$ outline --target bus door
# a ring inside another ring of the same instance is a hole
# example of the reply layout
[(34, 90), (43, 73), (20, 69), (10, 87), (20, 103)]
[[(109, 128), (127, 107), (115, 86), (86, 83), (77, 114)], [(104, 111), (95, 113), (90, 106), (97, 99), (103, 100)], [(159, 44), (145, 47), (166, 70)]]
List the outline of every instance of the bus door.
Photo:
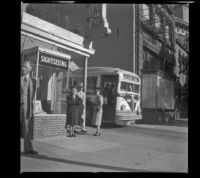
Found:
[(102, 94), (104, 98), (103, 111), (102, 122), (113, 122), (115, 121), (116, 107), (116, 100), (117, 86), (118, 76), (116, 75), (101, 75), (101, 82)]

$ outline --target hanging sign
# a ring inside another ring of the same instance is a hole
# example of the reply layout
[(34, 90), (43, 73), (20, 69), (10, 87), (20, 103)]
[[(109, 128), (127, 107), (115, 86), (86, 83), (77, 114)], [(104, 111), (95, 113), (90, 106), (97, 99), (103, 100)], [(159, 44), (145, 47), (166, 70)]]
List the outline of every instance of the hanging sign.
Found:
[(72, 71), (78, 70), (79, 68), (79, 66), (73, 61), (72, 60), (69, 64), (69, 69)]
[(69, 61), (67, 59), (57, 56), (53, 55), (40, 51), (39, 54), (39, 64), (42, 65), (50, 67), (59, 69), (64, 70), (68, 70)]
[(89, 28), (87, 34), (87, 38), (91, 40), (102, 37), (104, 37), (106, 34), (107, 36), (111, 34), (111, 29), (109, 28), (109, 24), (107, 20), (107, 4), (90, 4), (89, 12), (90, 16), (89, 14), (91, 20), (89, 24)]

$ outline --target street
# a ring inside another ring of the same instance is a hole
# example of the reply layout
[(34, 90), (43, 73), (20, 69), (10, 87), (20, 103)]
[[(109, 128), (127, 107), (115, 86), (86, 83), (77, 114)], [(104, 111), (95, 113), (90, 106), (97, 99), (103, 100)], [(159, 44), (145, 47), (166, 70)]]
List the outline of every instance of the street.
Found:
[(95, 131), (93, 127), (88, 127), (88, 133), (84, 135), (78, 133), (76, 138), (71, 138), (63, 136), (42, 139), (33, 141), (34, 147), (39, 153), (39, 155), (33, 156), (23, 154), (23, 139), (21, 139), (21, 172), (187, 172), (188, 168), (188, 140), (187, 127), (165, 126), (140, 126), (135, 126), (121, 127), (121, 126), (102, 128), (102, 136), (96, 138), (92, 135)]

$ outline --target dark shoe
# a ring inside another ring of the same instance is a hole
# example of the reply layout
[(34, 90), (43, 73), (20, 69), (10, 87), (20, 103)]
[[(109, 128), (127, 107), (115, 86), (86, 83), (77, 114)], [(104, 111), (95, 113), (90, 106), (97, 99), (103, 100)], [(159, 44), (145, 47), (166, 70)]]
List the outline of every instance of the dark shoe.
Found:
[(69, 133), (68, 137), (72, 137), (71, 133), (70, 135)]
[(76, 135), (74, 134), (72, 134), (72, 137), (76, 137)]
[(26, 154), (38, 154), (38, 152), (33, 150), (31, 151), (23, 152)]
[(94, 134), (93, 135), (93, 136), (97, 136), (97, 133), (96, 133)]
[(98, 133), (95, 133), (94, 136), (100, 136), (102, 134)]
[(81, 132), (86, 133), (87, 133), (87, 130), (81, 130)]

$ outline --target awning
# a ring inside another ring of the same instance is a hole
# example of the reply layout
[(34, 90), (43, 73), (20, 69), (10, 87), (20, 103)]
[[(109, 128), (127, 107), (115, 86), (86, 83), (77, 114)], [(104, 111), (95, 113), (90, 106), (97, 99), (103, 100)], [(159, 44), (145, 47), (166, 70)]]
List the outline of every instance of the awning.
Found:
[(61, 28), (55, 25), (40, 19), (36, 17), (26, 13), (23, 13), (23, 15), (21, 27), (21, 34), (43, 41), (48, 42), (46, 43), (52, 44), (60, 48), (62, 48), (68, 51), (72, 57), (73, 60), (74, 56), (79, 55), (89, 57), (89, 56), (94, 54), (96, 50), (83, 46), (84, 38), (78, 35), (67, 30)]

